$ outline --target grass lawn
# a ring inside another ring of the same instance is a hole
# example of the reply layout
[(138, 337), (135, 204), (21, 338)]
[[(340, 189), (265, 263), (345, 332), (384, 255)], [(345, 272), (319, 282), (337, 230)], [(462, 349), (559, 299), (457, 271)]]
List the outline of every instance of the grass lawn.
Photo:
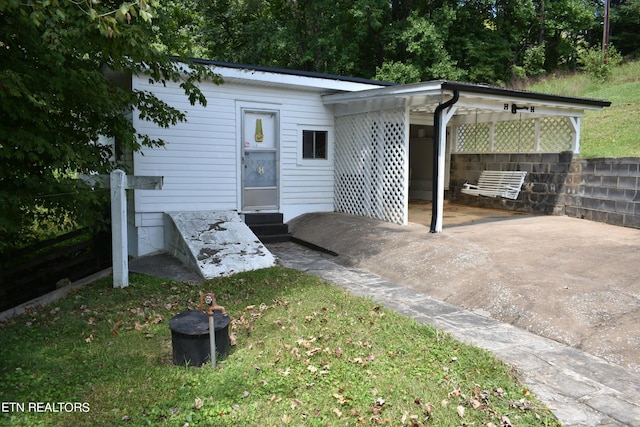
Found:
[[(514, 372), (485, 351), (459, 343), (446, 334), (378, 306), (374, 301), (354, 296), (304, 273), (276, 267), (237, 275), (196, 286), (132, 274), (128, 289), (112, 289), (110, 279), (98, 281), (54, 304), (19, 316), (0, 326), (0, 396), (3, 403), (0, 425), (16, 426), (262, 426), (293, 425), (297, 426), (372, 425), (409, 426), (559, 426), (557, 420), (514, 376)], [(215, 292), (218, 303), (226, 307), (232, 319), (231, 329), (237, 342), (228, 358), (218, 362), (218, 369), (173, 366), (169, 321), (176, 314), (196, 307), (202, 292)], [(29, 401), (40, 405), (30, 412)]]
[(567, 76), (550, 76), (526, 87), (526, 89), (536, 91), (561, 95), (610, 100), (613, 104), (602, 111), (587, 111), (585, 117), (582, 121), (581, 136), (581, 157), (585, 158), (608, 157), (640, 157), (640, 60), (623, 64), (614, 69), (610, 77), (605, 81), (598, 81), (583, 73), (578, 73)]

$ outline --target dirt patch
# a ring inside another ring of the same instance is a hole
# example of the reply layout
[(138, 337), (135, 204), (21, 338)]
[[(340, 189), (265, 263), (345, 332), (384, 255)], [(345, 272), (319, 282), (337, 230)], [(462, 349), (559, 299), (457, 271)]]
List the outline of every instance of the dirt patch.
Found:
[(577, 348), (640, 373), (640, 266), (640, 230), (619, 227), (560, 216), (510, 215), (508, 211), (491, 210), (463, 207), (461, 216), (455, 217), (452, 205), (446, 205), (443, 233), (433, 234), (429, 232), (430, 212), (422, 212), (423, 218), (410, 213), (411, 223), (406, 227), (365, 218), (335, 213), (308, 214), (295, 219), (289, 225), (294, 236), (339, 253), (337, 261), (343, 264), (360, 267), (440, 300), (465, 308), (486, 313), (499, 320)]

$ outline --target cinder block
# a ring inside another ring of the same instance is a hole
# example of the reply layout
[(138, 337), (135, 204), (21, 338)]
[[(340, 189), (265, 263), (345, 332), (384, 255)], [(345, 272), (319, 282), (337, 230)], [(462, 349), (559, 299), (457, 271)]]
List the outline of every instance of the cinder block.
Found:
[(619, 176), (618, 179), (617, 185), (619, 189), (637, 190), (638, 188), (638, 181), (639, 181), (638, 177), (626, 176)]
[(619, 201), (615, 201), (615, 212), (621, 214), (629, 215), (633, 215), (635, 212), (635, 204), (630, 202)]
[(607, 215), (606, 223), (618, 226), (622, 226), (624, 225), (624, 221), (625, 215), (616, 213), (609, 212)]
[(602, 163), (597, 163), (595, 166), (594, 174), (600, 176), (604, 175), (606, 176), (611, 175), (611, 166), (610, 164)]
[(626, 215), (624, 219), (624, 226), (634, 228), (640, 228), (640, 216), (636, 215)]

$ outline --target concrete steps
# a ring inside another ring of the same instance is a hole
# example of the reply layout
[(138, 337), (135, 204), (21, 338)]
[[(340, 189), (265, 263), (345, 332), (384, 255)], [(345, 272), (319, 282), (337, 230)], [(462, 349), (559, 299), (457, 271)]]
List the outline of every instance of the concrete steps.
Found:
[(283, 223), (283, 214), (279, 213), (248, 213), (244, 215), (244, 220), (247, 225), (260, 240), (263, 243), (275, 243), (288, 241), (292, 238), (288, 231), (288, 225)]

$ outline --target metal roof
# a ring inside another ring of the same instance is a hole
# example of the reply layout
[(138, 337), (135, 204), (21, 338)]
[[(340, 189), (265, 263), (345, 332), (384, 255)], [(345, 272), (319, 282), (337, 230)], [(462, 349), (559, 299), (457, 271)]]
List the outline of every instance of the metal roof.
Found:
[(190, 58), (185, 62), (213, 66), (215, 72), (220, 74), (226, 80), (240, 79), (245, 80), (251, 80), (255, 84), (300, 86), (337, 91), (354, 91), (396, 85), (395, 83), (386, 82), (369, 79), (306, 71), (272, 67), (245, 64), (195, 58)]
[(591, 109), (598, 110), (611, 105), (610, 101), (604, 100), (556, 95), (484, 85), (445, 80), (438, 80), (409, 84), (398, 84), (368, 79), (305, 71), (194, 58), (185, 61), (214, 67), (214, 71), (222, 76), (225, 81), (241, 81), (247, 84), (280, 87), (296, 87), (324, 91), (323, 102), (328, 105), (335, 104), (337, 114), (346, 114), (350, 112), (399, 107), (409, 107), (413, 114), (432, 114), (437, 106), (453, 95), (454, 91), (459, 92), (460, 100), (456, 103), (458, 116), (480, 111), (484, 113), (500, 113), (506, 115), (513, 106), (526, 105), (538, 115), (551, 114), (574, 115), (582, 115), (584, 110)]
[(356, 92), (329, 94), (323, 96), (323, 103), (335, 106), (336, 114), (341, 115), (384, 109), (408, 107), (413, 115), (431, 115), (440, 104), (453, 96), (456, 90), (459, 94), (459, 100), (455, 103), (457, 120), (464, 120), (462, 116), (474, 114), (484, 116), (484, 120), (513, 120), (517, 113), (526, 113), (539, 116), (546, 115), (561, 115), (577, 117), (584, 115), (584, 111), (589, 109), (598, 110), (611, 105), (610, 101), (586, 98), (570, 97), (466, 83), (441, 80), (377, 88)]

